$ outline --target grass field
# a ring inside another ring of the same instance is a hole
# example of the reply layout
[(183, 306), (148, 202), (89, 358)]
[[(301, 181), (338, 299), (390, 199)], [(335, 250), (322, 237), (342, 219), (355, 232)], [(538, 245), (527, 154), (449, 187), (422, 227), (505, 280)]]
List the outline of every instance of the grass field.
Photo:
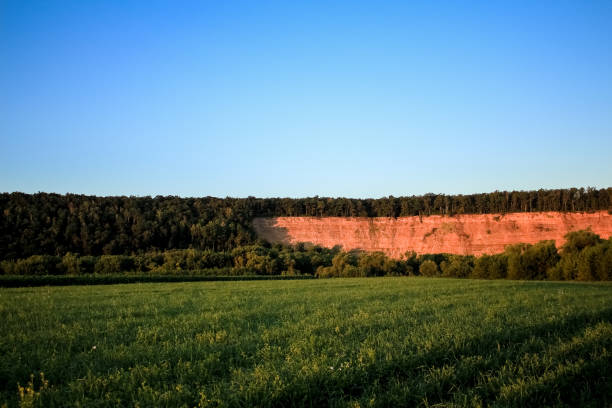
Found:
[(612, 284), (597, 284), (410, 278), (375, 278), (293, 281), (203, 282), (0, 289), (0, 407), (4, 401), (10, 406), (142, 406), (362, 406), (610, 406), (612, 402)]

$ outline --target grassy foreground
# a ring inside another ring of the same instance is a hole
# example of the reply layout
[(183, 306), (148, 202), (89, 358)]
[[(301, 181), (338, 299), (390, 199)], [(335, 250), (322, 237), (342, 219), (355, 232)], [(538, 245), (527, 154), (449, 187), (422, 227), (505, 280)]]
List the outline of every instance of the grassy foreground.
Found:
[(89, 406), (204, 406), (518, 406), (610, 406), (612, 402), (612, 284), (599, 284), (410, 278), (376, 278), (292, 281), (155, 283), (105, 286), (85, 286), (0, 289), (0, 406)]

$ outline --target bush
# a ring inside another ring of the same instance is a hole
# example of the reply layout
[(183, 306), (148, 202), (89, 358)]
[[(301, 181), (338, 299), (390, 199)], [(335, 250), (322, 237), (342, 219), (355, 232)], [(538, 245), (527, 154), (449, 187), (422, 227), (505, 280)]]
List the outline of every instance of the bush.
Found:
[(90, 274), (94, 273), (95, 269), (95, 266), (97, 262), (97, 258), (93, 256), (84, 256), (79, 258), (79, 269), (80, 273), (85, 274)]
[(551, 268), (548, 275), (550, 279), (557, 280), (575, 280), (577, 277), (578, 265), (579, 257), (579, 253), (573, 253), (563, 252), (559, 261), (555, 267)]
[(554, 266), (554, 267), (549, 269), (546, 274), (546, 279), (550, 281), (560, 281), (565, 280), (563, 269), (561, 265), (561, 261)]
[(438, 276), (439, 274), (438, 267), (437, 265), (434, 261), (430, 260), (426, 260), (421, 263), (419, 270), (420, 275), (429, 277)]
[(402, 258), (407, 275), (413, 275), (417, 273), (419, 268), (420, 263), (416, 252), (412, 251), (407, 251), (402, 257)]
[(353, 252), (341, 252), (333, 257), (332, 262), (332, 275), (340, 277), (354, 277), (361, 276), (361, 271), (357, 269), (358, 259), (357, 254)]
[(215, 252), (211, 250), (200, 251), (200, 258), (201, 256), (200, 264), (200, 268), (216, 268), (231, 267), (233, 263), (233, 259), (230, 253), (226, 252)]
[(0, 262), (0, 275), (16, 275), (16, 263), (13, 261), (5, 260)]
[[(316, 271), (316, 276), (321, 278), (340, 277), (359, 277), (366, 276), (365, 273), (366, 270), (358, 266), (361, 258), (358, 256), (357, 252), (338, 252), (333, 258), (330, 266), (319, 266)], [(376, 262), (372, 263), (375, 267)]]
[(63, 266), (61, 263), (61, 258), (56, 256), (46, 255), (34, 255), (25, 259), (21, 259), (16, 262), (14, 269), (14, 273), (20, 275), (58, 275), (64, 272)]
[(608, 240), (601, 244), (604, 249), (604, 252), (600, 259), (600, 263), (597, 270), (596, 275), (597, 279), (603, 281), (612, 281), (612, 237)]
[(450, 255), (448, 260), (442, 262), (441, 264), (442, 276), (447, 277), (466, 278), (470, 276), (473, 271), (473, 267), (474, 257), (470, 256)]
[(507, 274), (507, 257), (503, 254), (488, 255), (484, 254), (474, 261), (474, 268), (471, 277), (482, 279), (504, 279)]
[(66, 253), (61, 261), (66, 274), (75, 275), (79, 274), (80, 272), (79, 257), (71, 253)]
[(134, 271), (135, 267), (135, 263), (133, 258), (129, 256), (117, 255), (102, 255), (99, 259), (94, 268), (95, 273), (100, 274), (114, 274), (124, 272)]
[(358, 266), (361, 272), (361, 275), (370, 277), (373, 276), (383, 276), (391, 271), (391, 264), (385, 254), (381, 252), (375, 252), (373, 253), (364, 253), (359, 257)]
[(583, 281), (602, 280), (610, 280), (612, 272), (612, 255), (609, 250), (611, 246), (611, 240), (604, 241), (600, 237), (589, 230), (571, 232), (565, 235), (566, 242), (562, 247), (560, 259), (556, 266), (549, 271), (548, 278), (558, 280), (579, 280)]
[(508, 258), (508, 279), (542, 280), (546, 278), (548, 270), (555, 267), (560, 258), (557, 251), (554, 241), (542, 241), (534, 245), (524, 244), (512, 245), (506, 248), (505, 252)]
[(602, 242), (601, 238), (590, 230), (588, 229), (586, 230), (574, 231), (567, 233), (564, 237), (566, 241), (562, 248), (562, 253), (578, 253), (588, 247), (594, 246)]
[(577, 264), (577, 280), (588, 281), (600, 280), (605, 281), (610, 280), (612, 273), (612, 255), (610, 241), (602, 241), (601, 243), (594, 246), (587, 247), (580, 252)]

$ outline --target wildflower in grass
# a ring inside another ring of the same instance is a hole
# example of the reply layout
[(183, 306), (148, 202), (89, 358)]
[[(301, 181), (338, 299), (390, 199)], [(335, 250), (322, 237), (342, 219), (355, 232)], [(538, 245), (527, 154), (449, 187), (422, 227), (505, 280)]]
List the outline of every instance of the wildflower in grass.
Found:
[(42, 392), (48, 389), (48, 381), (46, 380), (43, 372), (40, 372), (40, 384), (37, 391), (35, 385), (34, 374), (30, 374), (30, 379), (28, 383), (24, 388), (19, 383), (17, 384), (19, 400), (19, 407), (34, 407), (39, 400)]

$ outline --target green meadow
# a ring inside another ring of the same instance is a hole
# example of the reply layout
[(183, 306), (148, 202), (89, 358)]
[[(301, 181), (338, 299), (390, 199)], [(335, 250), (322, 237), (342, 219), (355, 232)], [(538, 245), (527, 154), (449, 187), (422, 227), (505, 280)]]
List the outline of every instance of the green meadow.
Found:
[(113, 407), (117, 406), (168, 407), (332, 406), (337, 407), (399, 406), (610, 406), (612, 402), (612, 284), (598, 283), (470, 280), (402, 277), (385, 278), (277, 281), (146, 283), (93, 286), (0, 288), (0, 405), (55, 407)]

